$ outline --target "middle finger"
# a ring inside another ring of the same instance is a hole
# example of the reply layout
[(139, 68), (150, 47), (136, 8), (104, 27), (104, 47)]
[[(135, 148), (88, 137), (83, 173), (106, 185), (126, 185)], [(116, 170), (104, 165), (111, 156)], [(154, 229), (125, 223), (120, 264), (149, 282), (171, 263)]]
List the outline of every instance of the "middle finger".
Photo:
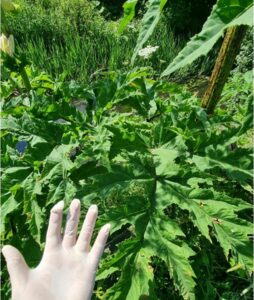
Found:
[(78, 199), (74, 199), (71, 203), (68, 214), (67, 219), (66, 227), (65, 230), (62, 245), (66, 248), (68, 248), (74, 246), (76, 242), (77, 230), (79, 220), (80, 212), (80, 202)]

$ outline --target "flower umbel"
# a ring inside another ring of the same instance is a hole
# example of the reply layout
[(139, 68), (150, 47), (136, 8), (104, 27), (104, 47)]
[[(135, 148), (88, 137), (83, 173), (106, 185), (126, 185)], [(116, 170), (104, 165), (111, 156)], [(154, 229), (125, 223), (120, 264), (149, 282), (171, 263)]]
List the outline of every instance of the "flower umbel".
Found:
[(0, 37), (0, 50), (1, 50), (11, 56), (13, 56), (14, 52), (14, 39), (13, 35), (11, 35), (7, 38), (3, 33)]
[(149, 45), (147, 47), (142, 49), (138, 51), (138, 54), (139, 56), (145, 58), (143, 59), (148, 59), (151, 55), (153, 53), (159, 48), (159, 46), (155, 46), (153, 47)]

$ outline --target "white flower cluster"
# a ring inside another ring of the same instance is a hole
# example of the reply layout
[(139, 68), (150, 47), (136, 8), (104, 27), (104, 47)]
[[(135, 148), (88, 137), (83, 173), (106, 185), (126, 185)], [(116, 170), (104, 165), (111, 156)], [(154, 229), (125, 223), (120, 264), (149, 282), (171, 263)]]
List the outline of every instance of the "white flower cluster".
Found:
[[(14, 39), (13, 35), (9, 35), (8, 38), (3, 32), (0, 37), (0, 51), (2, 51), (6, 53), (10, 56), (13, 56), (14, 52)], [(15, 4), (11, 1), (13, 0), (1, 0), (0, 4), (3, 11), (13, 11), (17, 9), (18, 7), (19, 6)]]
[(13, 35), (11, 35), (7, 38), (3, 33), (0, 37), (0, 50), (6, 53), (11, 56), (13, 56), (14, 52), (14, 40)]
[(142, 49), (138, 51), (138, 54), (139, 56), (145, 58), (143, 59), (148, 59), (151, 55), (153, 53), (159, 48), (159, 46), (155, 46), (153, 47), (149, 45), (147, 47)]

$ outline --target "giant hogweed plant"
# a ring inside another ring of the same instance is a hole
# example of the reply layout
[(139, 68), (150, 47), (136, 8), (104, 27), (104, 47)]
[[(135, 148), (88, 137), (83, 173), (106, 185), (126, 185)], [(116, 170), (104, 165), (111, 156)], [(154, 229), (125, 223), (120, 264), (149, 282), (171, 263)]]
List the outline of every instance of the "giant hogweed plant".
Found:
[[(213, 299), (222, 294), (213, 275), (214, 262), (219, 258), (226, 262), (221, 266), (221, 273), (234, 272), (237, 278), (249, 279), (252, 271), (252, 247), (248, 236), (252, 233), (250, 196), (252, 189), (252, 149), (238, 146), (237, 141), (251, 128), (252, 118), (251, 97), (242, 123), (224, 113), (208, 117), (197, 100), (177, 86), (147, 78), (150, 70), (142, 69), (123, 74), (109, 73), (87, 87), (77, 86), (73, 81), (69, 85), (54, 81), (44, 74), (35, 74), (28, 70), (32, 89), (28, 92), (23, 91), (21, 77), (12, 72), (12, 79), (2, 84), (2, 212), (1, 237), (4, 243), (10, 243), (22, 249), (29, 264), (33, 266), (38, 263), (43, 246), (46, 227), (45, 220), (53, 204), (62, 199), (68, 204), (74, 196), (82, 200), (82, 207), (87, 207), (92, 203), (97, 203), (101, 213), (98, 226), (109, 221), (112, 225), (112, 233), (97, 279), (96, 299), (158, 299), (158, 283), (154, 262), (157, 258), (165, 266), (174, 287), (168, 291), (167, 299)], [(4, 293), (8, 296), (8, 285), (4, 283)], [(216, 251), (212, 262), (210, 252)]]

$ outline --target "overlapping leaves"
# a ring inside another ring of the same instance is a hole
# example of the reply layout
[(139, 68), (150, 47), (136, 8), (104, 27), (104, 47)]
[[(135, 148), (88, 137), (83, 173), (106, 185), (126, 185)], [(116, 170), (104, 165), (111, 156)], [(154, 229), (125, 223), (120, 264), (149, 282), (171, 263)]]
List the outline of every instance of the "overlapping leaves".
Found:
[[(209, 119), (204, 111), (197, 105), (197, 101), (186, 92), (174, 93), (174, 86), (145, 79), (147, 72), (142, 70), (131, 73), (108, 76), (106, 81), (99, 81), (87, 92), (83, 88), (86, 110), (81, 112), (71, 108), (72, 95), (58, 92), (43, 100), (60, 109), (41, 109), (42, 118), (34, 108), (38, 99), (34, 96), (21, 120), (14, 104), (8, 106), (8, 111), (4, 112), (3, 129), (3, 172), (2, 179), (3, 189), (2, 235), (6, 242), (11, 241), (15, 235), (15, 228), (22, 228), (21, 240), (27, 235), (39, 244), (43, 244), (42, 234), (45, 230), (44, 218), (53, 204), (62, 199), (67, 203), (74, 197), (79, 197), (86, 207), (93, 202), (98, 203), (101, 213), (98, 226), (105, 222), (112, 223), (112, 237), (108, 245), (110, 253), (103, 262), (97, 278), (98, 282), (112, 278), (117, 278), (104, 292), (104, 299), (157, 299), (153, 265), (153, 258), (158, 257), (164, 262), (177, 290), (184, 299), (195, 299), (198, 278), (193, 265), (202, 245), (194, 248), (185, 226), (187, 220), (210, 245), (217, 240), (227, 260), (233, 262), (249, 274), (252, 270), (252, 247), (247, 235), (252, 232), (251, 224), (245, 219), (239, 217), (239, 213), (251, 207), (243, 193), (242, 200), (224, 187), (238, 183), (240, 188), (251, 184), (251, 171), (252, 161), (249, 149), (236, 148), (232, 152), (229, 148), (230, 140), (235, 141), (251, 127), (248, 113), (244, 122), (244, 128), (230, 117), (219, 116)], [(176, 206), (182, 215), (187, 214), (186, 221), (169, 213)], [(68, 108), (67, 122), (54, 122), (64, 116), (63, 108)], [(21, 141), (26, 141), (27, 145), (24, 149), (16, 146)], [(21, 215), (25, 226), (19, 220)], [(222, 188), (216, 190), (220, 183)]]

